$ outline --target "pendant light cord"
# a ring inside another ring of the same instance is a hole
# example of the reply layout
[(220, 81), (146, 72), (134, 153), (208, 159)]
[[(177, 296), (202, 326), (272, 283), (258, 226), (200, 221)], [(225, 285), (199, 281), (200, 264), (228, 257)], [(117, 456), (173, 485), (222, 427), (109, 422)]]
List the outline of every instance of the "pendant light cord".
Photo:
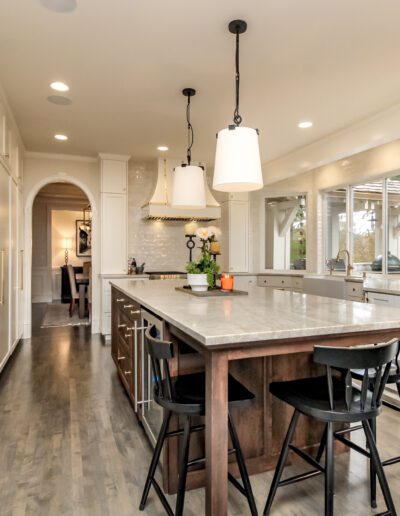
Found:
[(191, 95), (188, 95), (188, 99), (186, 111), (187, 124), (188, 134), (188, 139), (187, 158), (188, 166), (190, 166), (191, 162), (191, 151), (194, 141), (194, 133), (192, 125), (190, 121), (190, 101)]
[(236, 105), (234, 113), (233, 122), (234, 120), (235, 125), (239, 126), (242, 122), (242, 118), (239, 112), (239, 103), (240, 85), (240, 81), (239, 58), (239, 29), (236, 32), (236, 50), (235, 59), (236, 73), (235, 77), (236, 95)]

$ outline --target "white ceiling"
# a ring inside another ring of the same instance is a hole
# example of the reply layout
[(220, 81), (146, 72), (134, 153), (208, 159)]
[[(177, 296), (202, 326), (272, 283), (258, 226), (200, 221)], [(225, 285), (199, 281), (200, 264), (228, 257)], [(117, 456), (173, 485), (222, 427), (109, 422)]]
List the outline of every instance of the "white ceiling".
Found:
[[(14, 113), (27, 149), (33, 151), (94, 155), (100, 152), (130, 154), (139, 160), (157, 156), (156, 145), (165, 144), (170, 147), (169, 155), (184, 157), (186, 140), (184, 113), (185, 101), (179, 90), (187, 86), (196, 88), (199, 94), (193, 99), (192, 116), (196, 138), (192, 158), (213, 161), (216, 131), (231, 122), (234, 105), (234, 37), (226, 30), (230, 19), (243, 18), (248, 22), (248, 31), (241, 39), (242, 84), (241, 105), (243, 124), (259, 128), (263, 161), (268, 161), (353, 123), (398, 102), (400, 98), (400, 2), (396, 0), (228, 0), (78, 0), (78, 9), (69, 13), (56, 13), (46, 9), (39, 0), (0, 0), (0, 77)], [(53, 80), (62, 80), (70, 85), (71, 106), (56, 106), (45, 100), (52, 93), (48, 85)], [(297, 122), (303, 119), (314, 120), (314, 128), (307, 130), (297, 129)], [(53, 141), (53, 133), (65, 132), (71, 138), (67, 143)]]

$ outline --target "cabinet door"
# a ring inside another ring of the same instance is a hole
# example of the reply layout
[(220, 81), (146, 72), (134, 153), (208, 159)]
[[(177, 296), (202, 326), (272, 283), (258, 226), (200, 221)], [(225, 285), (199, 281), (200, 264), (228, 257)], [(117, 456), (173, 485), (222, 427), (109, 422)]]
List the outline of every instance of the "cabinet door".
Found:
[(18, 188), (12, 180), (10, 183), (10, 214), (11, 230), (9, 246), (10, 250), (11, 293), (10, 306), (12, 318), (11, 319), (11, 346), (14, 346), (18, 340), (18, 320), (19, 296), (18, 273), (19, 269), (18, 242)]
[(1, 164), (0, 165), (0, 254), (0, 367), (2, 366), (5, 358), (9, 350), (9, 313), (10, 308), (9, 285), (9, 183), (10, 179), (7, 173)]
[(101, 244), (102, 250), (101, 254), (102, 260), (102, 274), (125, 274), (127, 271), (127, 196), (116, 194), (101, 194), (102, 206), (102, 218), (101, 223), (102, 227), (101, 236)]
[(101, 193), (116, 193), (123, 194), (127, 192), (127, 162), (125, 161), (107, 159), (102, 161), (101, 180)]
[(248, 242), (249, 218), (248, 203), (245, 201), (229, 201), (230, 204), (229, 209), (229, 270), (232, 272), (248, 272)]

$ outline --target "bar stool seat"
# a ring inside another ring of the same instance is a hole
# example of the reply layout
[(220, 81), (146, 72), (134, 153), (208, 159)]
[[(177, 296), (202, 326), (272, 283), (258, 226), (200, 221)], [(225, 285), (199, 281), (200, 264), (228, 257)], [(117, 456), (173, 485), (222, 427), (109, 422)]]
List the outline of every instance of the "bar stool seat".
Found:
[[(332, 410), (329, 398), (329, 390), (326, 376), (309, 378), (291, 381), (270, 383), (270, 391), (273, 395), (292, 406), (305, 415), (316, 418), (322, 421), (328, 421), (348, 423), (357, 422), (364, 420), (368, 420), (376, 416), (376, 411), (380, 412), (381, 408), (368, 410), (362, 409), (362, 402), (361, 391), (355, 387), (351, 387), (351, 392), (349, 392), (350, 406), (347, 405), (345, 396), (346, 392), (346, 388), (343, 381), (335, 377), (332, 378), (334, 408)], [(365, 404), (366, 407), (372, 407), (372, 393), (368, 392), (366, 397)]]
[[(205, 415), (205, 372), (196, 373), (171, 377), (172, 394), (171, 400), (167, 400), (162, 396), (154, 395), (154, 401), (165, 408), (181, 414), (200, 415)], [(255, 398), (251, 392), (231, 375), (229, 373), (228, 378), (228, 403), (233, 406), (237, 403), (242, 405), (245, 401), (249, 402)], [(167, 389), (167, 379), (162, 380), (163, 392)]]

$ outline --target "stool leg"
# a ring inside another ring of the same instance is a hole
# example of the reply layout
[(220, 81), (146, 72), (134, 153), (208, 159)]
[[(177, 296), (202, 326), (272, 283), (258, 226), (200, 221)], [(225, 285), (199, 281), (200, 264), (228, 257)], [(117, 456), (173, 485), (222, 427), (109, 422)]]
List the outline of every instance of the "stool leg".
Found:
[(290, 423), (282, 448), (273, 479), (270, 489), (266, 504), (263, 512), (263, 516), (268, 516), (270, 512), (273, 501), (284, 469), (287, 458), (289, 451), (289, 446), (292, 440), (297, 424), (300, 413), (296, 410), (295, 410)]
[[(370, 501), (372, 509), (377, 507), (376, 496), (376, 471), (374, 462), (371, 457), (370, 462)], [(376, 444), (376, 420), (375, 418), (369, 421), (369, 422), (374, 440)]]
[(327, 425), (325, 425), (325, 428), (323, 434), (318, 451), (317, 450), (316, 459), (315, 459), (318, 463), (320, 462), (322, 457), (325, 450), (326, 445), (327, 433)]
[(333, 516), (334, 512), (334, 468), (334, 448), (333, 446), (334, 442), (333, 435), (333, 423), (329, 421), (327, 425), (326, 446), (325, 476), (325, 516)]
[(165, 438), (171, 416), (171, 412), (167, 411), (164, 416), (163, 422), (160, 431), (157, 441), (153, 456), (148, 473), (142, 496), (139, 509), (143, 511), (145, 507), (147, 500), (150, 488), (154, 477)]
[(183, 511), (185, 495), (185, 491), (187, 472), (187, 466), (189, 453), (190, 437), (190, 431), (191, 419), (189, 415), (185, 420), (181, 446), (178, 489), (176, 504), (175, 516), (183, 516)]
[(388, 511), (389, 511), (391, 516), (396, 516), (397, 514), (393, 502), (388, 484), (385, 475), (383, 468), (370, 426), (367, 420), (362, 422), (371, 455), (371, 459), (374, 463), (379, 482), (381, 487)]
[(397, 388), (399, 396), (400, 398), (400, 382), (396, 383)]
[(233, 446), (236, 451), (236, 457), (242, 480), (248, 501), (251, 513), (252, 516), (257, 516), (258, 514), (251, 485), (246, 466), (244, 458), (242, 452), (239, 440), (232, 419), (228, 413), (228, 422), (229, 430)]

